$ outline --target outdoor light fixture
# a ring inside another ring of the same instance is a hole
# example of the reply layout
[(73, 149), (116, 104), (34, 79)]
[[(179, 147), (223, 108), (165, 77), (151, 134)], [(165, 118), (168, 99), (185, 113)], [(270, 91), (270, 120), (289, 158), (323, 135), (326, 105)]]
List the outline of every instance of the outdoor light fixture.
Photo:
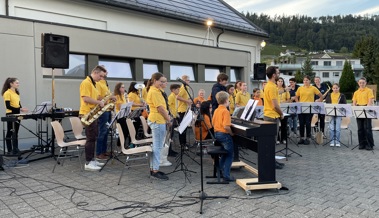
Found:
[(266, 45), (266, 43), (263, 39), (262, 42), (260, 44), (262, 51), (263, 49)]
[(209, 27), (213, 25), (213, 20), (210, 20), (210, 19), (206, 21), (206, 25)]

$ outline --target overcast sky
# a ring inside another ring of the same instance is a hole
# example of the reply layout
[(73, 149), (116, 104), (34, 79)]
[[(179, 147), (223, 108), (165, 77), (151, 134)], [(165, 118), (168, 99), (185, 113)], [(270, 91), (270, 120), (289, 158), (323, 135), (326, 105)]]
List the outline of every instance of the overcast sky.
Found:
[(379, 15), (379, 0), (223, 0), (240, 12), (253, 12), (260, 14), (262, 13), (274, 16), (275, 14), (280, 15), (286, 14), (284, 15), (306, 15), (312, 17), (316, 17), (328, 15), (345, 15), (349, 14), (358, 15), (358, 14), (363, 15), (367, 14), (371, 15), (374, 14)]

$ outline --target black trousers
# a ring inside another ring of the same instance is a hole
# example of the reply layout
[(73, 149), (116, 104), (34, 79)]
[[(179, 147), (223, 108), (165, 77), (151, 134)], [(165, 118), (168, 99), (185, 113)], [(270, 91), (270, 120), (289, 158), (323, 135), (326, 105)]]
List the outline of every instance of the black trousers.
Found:
[(306, 128), (306, 137), (309, 138), (311, 137), (311, 122), (313, 115), (314, 114), (299, 114), (298, 116), (299, 120), (300, 130), (300, 137), (304, 137), (305, 130)]
[[(8, 152), (12, 152), (13, 150), (17, 151), (18, 149), (18, 134), (20, 125), (20, 121), (16, 122), (7, 122), (7, 127), (6, 140), (7, 150)], [(14, 128), (13, 130), (13, 126), (14, 124)]]
[(373, 147), (374, 145), (373, 135), (372, 130), (372, 123), (371, 119), (363, 118), (357, 118), (358, 137), (359, 145), (362, 147)]

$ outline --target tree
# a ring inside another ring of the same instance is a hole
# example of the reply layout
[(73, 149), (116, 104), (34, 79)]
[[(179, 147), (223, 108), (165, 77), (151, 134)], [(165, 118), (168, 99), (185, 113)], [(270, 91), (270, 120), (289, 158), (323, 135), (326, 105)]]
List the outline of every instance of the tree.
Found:
[(315, 74), (313, 71), (312, 65), (311, 64), (311, 60), (309, 56), (307, 56), (307, 57), (303, 64), (302, 65), (301, 69), (302, 75), (306, 75), (310, 77), (311, 81), (313, 81)]
[(298, 69), (295, 74), (296, 83), (303, 83), (303, 76), (302, 72)]
[(352, 97), (352, 93), (356, 90), (357, 86), (357, 82), (356, 82), (354, 74), (350, 61), (346, 60), (345, 61), (343, 69), (342, 74), (339, 81), (340, 87), (340, 92), (345, 94), (347, 99), (351, 99)]
[(379, 81), (379, 71), (377, 67), (378, 65), (379, 67), (379, 39), (373, 36), (365, 36), (360, 39), (355, 45), (353, 53), (354, 56), (360, 58), (361, 62), (361, 63), (364, 67), (364, 71), (363, 74), (366, 78), (369, 83), (372, 83), (377, 84)]

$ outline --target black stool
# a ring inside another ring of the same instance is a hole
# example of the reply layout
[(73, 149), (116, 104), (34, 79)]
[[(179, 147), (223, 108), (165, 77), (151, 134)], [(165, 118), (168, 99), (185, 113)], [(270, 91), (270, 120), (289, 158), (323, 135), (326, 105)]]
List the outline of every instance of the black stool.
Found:
[(229, 184), (229, 182), (225, 181), (221, 181), (221, 170), (219, 164), (219, 159), (221, 155), (226, 155), (227, 153), (227, 151), (221, 146), (208, 146), (207, 149), (207, 153), (213, 157), (214, 159), (214, 165), (213, 172), (213, 176), (206, 176), (206, 178), (217, 178), (217, 181), (213, 182), (207, 182), (207, 184)]

